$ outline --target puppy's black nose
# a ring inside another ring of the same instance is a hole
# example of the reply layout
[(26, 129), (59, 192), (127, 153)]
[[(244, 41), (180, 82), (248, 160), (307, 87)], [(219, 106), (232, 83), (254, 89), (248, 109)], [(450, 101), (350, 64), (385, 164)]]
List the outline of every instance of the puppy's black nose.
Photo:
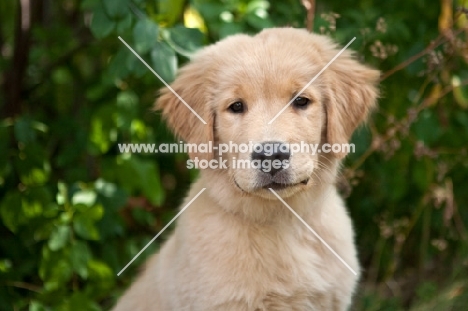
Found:
[(290, 159), (291, 154), (288, 145), (284, 143), (276, 141), (268, 141), (262, 143), (256, 144), (253, 149), (251, 156), (252, 160), (259, 160), (261, 164), (258, 169), (273, 176), (282, 169), (290, 164), (285, 162)]

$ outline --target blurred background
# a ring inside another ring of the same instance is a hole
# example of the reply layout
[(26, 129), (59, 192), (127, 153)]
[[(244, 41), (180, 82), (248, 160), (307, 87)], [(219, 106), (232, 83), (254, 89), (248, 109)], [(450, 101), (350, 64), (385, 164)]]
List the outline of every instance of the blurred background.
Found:
[(343, 45), (356, 35), (356, 40), (351, 46), (362, 61), (382, 71), (381, 96), (379, 107), (366, 127), (359, 130), (353, 137), (357, 152), (348, 156), (338, 182), (339, 188), (346, 200), (357, 231), (357, 242), (364, 273), (356, 296), (353, 310), (465, 310), (468, 303), (468, 43), (467, 0), (415, 0), (411, 1), (331, 0), (323, 1), (295, 0), (1, 0), (0, 8), (0, 311), (21, 310), (108, 310), (135, 276), (139, 266), (168, 236), (170, 229), (149, 247), (120, 277), (115, 276), (143, 246), (176, 214), (178, 206), (197, 172), (186, 168), (187, 155), (121, 154), (117, 143), (165, 143), (175, 141), (152, 107), (162, 83), (118, 40), (120, 35), (168, 82), (197, 49), (235, 33), (255, 34), (264, 28), (279, 26), (301, 27), (330, 36)]

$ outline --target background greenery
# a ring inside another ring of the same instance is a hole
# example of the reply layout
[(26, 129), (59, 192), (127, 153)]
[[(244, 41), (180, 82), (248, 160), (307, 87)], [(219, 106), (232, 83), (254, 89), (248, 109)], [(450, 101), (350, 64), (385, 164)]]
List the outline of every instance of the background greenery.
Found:
[(466, 6), (464, 0), (419, 0), (409, 1), (331, 0), (314, 2), (306, 0), (150, 0), (22, 0), (1, 0), (0, 5), (0, 82), (2, 89), (0, 107), (0, 310), (107, 310), (130, 282), (146, 256), (157, 249), (167, 234), (161, 237), (118, 278), (117, 273), (175, 214), (177, 207), (196, 173), (185, 168), (186, 155), (120, 154), (116, 143), (168, 143), (174, 139), (151, 108), (162, 83), (118, 40), (120, 35), (167, 81), (173, 80), (176, 71), (197, 49), (234, 33), (255, 33), (266, 27), (313, 25), (313, 31), (328, 34), (344, 45), (354, 36), (358, 38), (351, 46), (363, 60), (383, 71), (379, 108), (366, 128), (360, 130), (353, 138), (359, 152), (348, 157), (339, 184), (355, 223), (361, 262), (365, 271), (355, 302), (355, 310), (464, 310), (468, 304), (468, 190), (467, 150), (468, 134), (468, 58)]

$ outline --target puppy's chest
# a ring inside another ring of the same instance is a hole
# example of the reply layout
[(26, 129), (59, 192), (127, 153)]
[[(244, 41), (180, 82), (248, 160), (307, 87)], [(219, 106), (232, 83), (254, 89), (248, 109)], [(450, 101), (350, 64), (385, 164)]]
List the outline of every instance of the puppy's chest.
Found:
[(330, 272), (326, 269), (327, 263), (324, 257), (322, 245), (307, 233), (301, 235), (283, 234), (285, 235), (271, 234), (268, 238), (255, 236), (251, 236), (244, 251), (246, 255), (244, 262), (239, 262), (237, 269), (243, 270), (243, 280), (238, 280), (244, 287), (251, 289), (250, 294), (256, 294), (258, 297), (251, 297), (259, 303), (258, 311), (291, 310), (315, 310), (314, 306), (329, 305), (323, 301), (323, 293), (329, 291)]

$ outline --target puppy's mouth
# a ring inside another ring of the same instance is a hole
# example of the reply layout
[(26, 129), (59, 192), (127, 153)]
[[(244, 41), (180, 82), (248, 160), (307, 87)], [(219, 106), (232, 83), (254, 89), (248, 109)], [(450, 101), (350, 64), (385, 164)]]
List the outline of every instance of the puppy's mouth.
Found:
[(281, 190), (296, 186), (305, 185), (307, 185), (309, 181), (309, 179), (306, 179), (298, 183), (286, 183), (272, 182), (267, 184), (260, 188), (266, 189), (268, 189), (270, 188), (274, 190)]
[[(304, 186), (308, 184), (309, 180), (310, 179), (306, 179), (298, 183), (288, 183), (272, 182), (258, 188), (256, 189), (264, 189), (268, 190), (270, 188), (278, 191), (297, 186)], [(234, 182), (237, 187), (243, 192), (248, 192), (245, 190), (239, 185), (235, 179), (234, 178)]]

